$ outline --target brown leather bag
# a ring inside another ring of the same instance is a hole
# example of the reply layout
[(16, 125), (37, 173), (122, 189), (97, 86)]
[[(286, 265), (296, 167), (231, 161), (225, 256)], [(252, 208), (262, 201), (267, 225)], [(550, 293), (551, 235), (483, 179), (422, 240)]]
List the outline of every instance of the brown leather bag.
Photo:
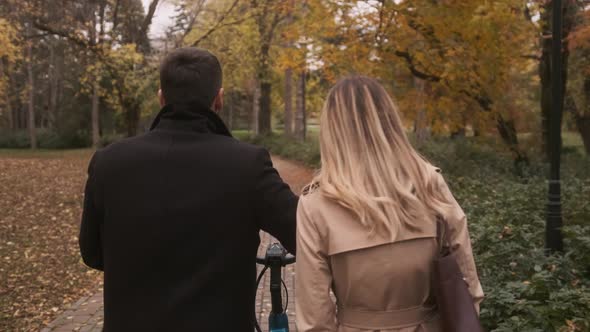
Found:
[(468, 289), (468, 285), (459, 267), (455, 254), (450, 246), (450, 241), (447, 230), (448, 228), (447, 222), (440, 219), (437, 223), (437, 235), (440, 246), (439, 255), (435, 261), (434, 268), (434, 284), (436, 300), (441, 319), (442, 332), (483, 332), (478, 315), (475, 309), (473, 299)]

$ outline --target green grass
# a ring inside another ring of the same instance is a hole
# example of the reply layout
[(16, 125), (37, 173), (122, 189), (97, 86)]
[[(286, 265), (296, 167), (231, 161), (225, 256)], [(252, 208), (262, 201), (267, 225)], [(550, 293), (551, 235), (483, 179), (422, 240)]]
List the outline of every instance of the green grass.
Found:
[(563, 146), (566, 147), (578, 147), (583, 148), (583, 142), (581, 137), (579, 133), (577, 132), (563, 132), (562, 134)]
[(84, 149), (56, 150), (57, 149), (39, 149), (35, 150), (27, 149), (0, 149), (0, 157), (25, 158), (62, 158), (70, 156), (84, 156), (89, 155), (95, 150), (90, 148), (86, 148)]
[[(579, 133), (574, 131), (564, 131), (563, 133), (562, 131), (562, 136), (563, 146), (566, 147), (578, 147), (583, 146), (583, 142), (581, 137)], [(518, 135), (519, 139), (524, 140), (531, 140), (536, 135), (532, 133), (519, 133)]]
[[(585, 152), (583, 142), (581, 137), (579, 133), (575, 131), (563, 131), (562, 134), (562, 143), (564, 153), (575, 152), (584, 154)], [(538, 137), (538, 134), (528, 133), (519, 133), (518, 136), (519, 140), (523, 145), (527, 146), (540, 147), (540, 137)]]

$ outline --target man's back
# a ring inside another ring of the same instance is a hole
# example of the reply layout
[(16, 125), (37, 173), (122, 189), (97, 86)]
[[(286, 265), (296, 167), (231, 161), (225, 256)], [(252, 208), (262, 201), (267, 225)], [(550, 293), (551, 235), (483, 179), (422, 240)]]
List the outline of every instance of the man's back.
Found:
[(160, 122), (150, 133), (115, 144), (98, 152), (91, 162), (80, 242), (86, 264), (105, 271), (105, 331), (251, 331), (254, 309), (255, 257), (259, 243), (259, 230), (266, 230), (281, 240), (286, 247), (294, 251), (296, 198), (276, 173), (265, 150), (236, 141), (216, 126), (220, 121), (206, 111), (194, 112), (167, 106)]

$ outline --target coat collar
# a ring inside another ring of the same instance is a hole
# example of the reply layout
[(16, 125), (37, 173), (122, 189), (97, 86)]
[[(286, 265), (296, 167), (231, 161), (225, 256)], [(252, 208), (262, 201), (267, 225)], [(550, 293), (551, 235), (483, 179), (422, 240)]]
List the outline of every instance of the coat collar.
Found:
[(178, 130), (187, 130), (202, 133), (211, 133), (225, 136), (232, 137), (231, 133), (218, 115), (210, 109), (196, 103), (179, 103), (177, 104), (168, 104), (163, 107), (157, 115), (150, 128), (150, 131), (157, 129)]

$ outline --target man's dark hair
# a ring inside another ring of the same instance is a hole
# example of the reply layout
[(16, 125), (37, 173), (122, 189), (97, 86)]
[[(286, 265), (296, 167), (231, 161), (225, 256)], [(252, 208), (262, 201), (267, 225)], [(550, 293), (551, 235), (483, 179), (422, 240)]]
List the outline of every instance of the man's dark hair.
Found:
[(196, 102), (208, 108), (212, 104), (221, 87), (222, 81), (222, 71), (221, 66), (217, 58), (213, 54), (206, 50), (193, 47), (186, 47), (177, 49), (168, 54), (162, 62), (160, 68), (160, 85), (163, 96), (167, 104), (180, 103), (191, 103)]

